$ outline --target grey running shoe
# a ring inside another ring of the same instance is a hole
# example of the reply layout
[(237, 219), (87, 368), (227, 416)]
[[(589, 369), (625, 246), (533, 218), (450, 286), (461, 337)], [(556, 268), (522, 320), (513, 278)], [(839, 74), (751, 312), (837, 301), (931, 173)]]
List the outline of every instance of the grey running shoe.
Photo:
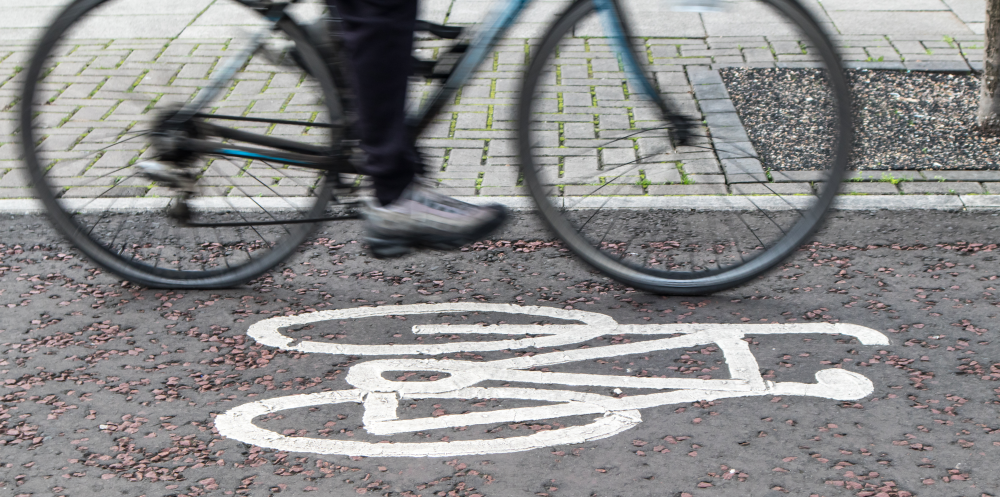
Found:
[(381, 207), (370, 201), (361, 212), (365, 222), (365, 242), (370, 246), (372, 254), (377, 258), (396, 257), (407, 254), (415, 247), (421, 246), (438, 249), (451, 250), (484, 238), (501, 226), (507, 217), (507, 210), (501, 205), (478, 206), (439, 194), (424, 186), (413, 184), (403, 193), (402, 197), (387, 206)]

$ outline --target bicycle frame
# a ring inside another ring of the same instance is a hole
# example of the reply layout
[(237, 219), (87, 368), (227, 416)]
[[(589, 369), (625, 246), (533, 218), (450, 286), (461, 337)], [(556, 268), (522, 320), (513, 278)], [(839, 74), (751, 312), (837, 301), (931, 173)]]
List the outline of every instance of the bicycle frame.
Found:
[[(337, 157), (331, 157), (330, 151), (314, 146), (274, 137), (238, 131), (197, 121), (197, 130), (205, 135), (236, 140), (270, 148), (266, 149), (236, 145), (226, 145), (210, 140), (188, 139), (185, 144), (186, 148), (194, 152), (249, 159), (257, 159), (338, 173), (357, 173), (349, 162)], [(408, 125), (415, 138), (428, 125), (459, 89), (463, 87), (532, 0), (507, 0), (498, 4), (492, 14), (478, 29), (469, 46), (441, 87), (420, 107), (407, 117)], [(236, 0), (261, 13), (270, 23), (252, 36), (250, 44), (242, 49), (213, 74), (206, 88), (167, 122), (185, 122), (192, 118), (241, 120), (273, 122), (279, 121), (207, 114), (200, 112), (221, 90), (229, 86), (229, 81), (250, 57), (258, 50), (267, 34), (289, 17), (284, 9), (296, 1), (276, 3), (253, 0)], [(647, 79), (641, 75), (641, 67), (629, 47), (617, 0), (592, 0), (626, 68), (627, 77), (637, 83), (638, 89), (666, 110), (666, 105)], [(281, 124), (330, 127), (334, 125), (281, 121)]]
[[(441, 88), (418, 109), (409, 116), (409, 124), (415, 137), (423, 130), (462, 86), (471, 78), (476, 69), (488, 56), (497, 43), (516, 21), (523, 11), (534, 0), (507, 0), (498, 3), (485, 21), (478, 26), (478, 30), (469, 47)], [(662, 108), (668, 108), (657, 91), (651, 86), (648, 79), (641, 76), (642, 70), (632, 51), (628, 49), (628, 41), (617, 0), (588, 0), (593, 2), (612, 41), (624, 63), (629, 80), (637, 83), (640, 91)]]

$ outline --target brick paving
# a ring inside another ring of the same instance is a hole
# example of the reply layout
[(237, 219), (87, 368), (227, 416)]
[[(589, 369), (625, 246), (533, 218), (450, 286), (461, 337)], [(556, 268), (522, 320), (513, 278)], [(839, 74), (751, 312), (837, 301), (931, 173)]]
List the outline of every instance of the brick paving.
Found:
[[(707, 14), (694, 23), (690, 14), (671, 12), (668, 1), (632, 0), (626, 3), (634, 20), (637, 48), (646, 53), (658, 84), (680, 108), (699, 113), (716, 141), (717, 154), (683, 146), (645, 169), (645, 186), (622, 185), (614, 195), (714, 195), (793, 194), (810, 192), (808, 172), (776, 173), (768, 180), (716, 69), (731, 66), (769, 67), (808, 64), (814, 59), (797, 40), (753, 5), (734, 3), (741, 15), (717, 18)], [(80, 35), (91, 40), (62, 63), (49, 81), (53, 97), (42, 118), (53, 128), (48, 140), (70, 151), (93, 150), (107, 137), (90, 129), (120, 130), (129, 122), (150, 118), (150, 107), (188, 98), (226, 53), (227, 41), (258, 22), (245, 8), (224, 0), (176, 0), (167, 4), (140, 2)], [(568, 2), (541, 0), (532, 5), (487, 62), (419, 140), (435, 180), (448, 194), (468, 196), (524, 196), (514, 138), (516, 96), (530, 47)], [(984, 6), (981, 0), (935, 0), (864, 2), (857, 0), (805, 2), (839, 44), (849, 67), (930, 71), (970, 71), (981, 67)], [(18, 73), (27, 63), (33, 40), (66, 0), (0, 0), (7, 14), (0, 25), (0, 133), (6, 137), (0, 147), (0, 199), (31, 197), (17, 145), (16, 109), (20, 87)], [(915, 171), (863, 172), (846, 183), (846, 195), (994, 194), (1000, 191), (1000, 171)], [(274, 115), (291, 91), (295, 74), (263, 63), (244, 72), (219, 112)], [(629, 129), (632, 106), (620, 87), (596, 86), (595, 94), (566, 95), (566, 104), (585, 109), (585, 122), (599, 116), (601, 130)], [(93, 178), (143, 153), (137, 146), (103, 154), (95, 164), (62, 160), (54, 174), (69, 187), (73, 197), (99, 194), (103, 186)], [(644, 152), (622, 147), (593, 151), (596, 130), (592, 122), (567, 123), (563, 137), (582, 151), (568, 160), (587, 170), (589, 164), (624, 164)], [(485, 17), (489, 2), (462, 0), (429, 0), (422, 3), (422, 19), (466, 26)], [(283, 177), (273, 185), (262, 186), (247, 178), (240, 195), (297, 195), (306, 179)], [(431, 58), (450, 42), (418, 41), (419, 57)], [(135, 188), (117, 188), (119, 195), (158, 195), (159, 189), (136, 182)], [(322, 12), (318, 2), (296, 6), (296, 15), (306, 20)], [(161, 95), (155, 101), (127, 99), (130, 92)], [(315, 108), (281, 108), (285, 115), (304, 115)], [(209, 176), (225, 175), (215, 165)], [(414, 86), (414, 99), (427, 87)]]

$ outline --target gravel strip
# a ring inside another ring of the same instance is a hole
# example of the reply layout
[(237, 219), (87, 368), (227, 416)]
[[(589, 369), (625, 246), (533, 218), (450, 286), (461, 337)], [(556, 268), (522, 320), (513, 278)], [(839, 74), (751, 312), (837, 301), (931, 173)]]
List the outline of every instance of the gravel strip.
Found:
[[(946, 170), (969, 169), (1000, 169), (1000, 137), (982, 135), (975, 126), (980, 82), (976, 74), (910, 73), (897, 71), (847, 71), (854, 97), (855, 131), (855, 153), (850, 169), (931, 169)], [(737, 69), (722, 70), (721, 74), (750, 137), (765, 163), (775, 170), (817, 169), (816, 162), (829, 154), (823, 151), (832, 143), (830, 132), (817, 125), (829, 120), (829, 98), (816, 70), (802, 69)]]

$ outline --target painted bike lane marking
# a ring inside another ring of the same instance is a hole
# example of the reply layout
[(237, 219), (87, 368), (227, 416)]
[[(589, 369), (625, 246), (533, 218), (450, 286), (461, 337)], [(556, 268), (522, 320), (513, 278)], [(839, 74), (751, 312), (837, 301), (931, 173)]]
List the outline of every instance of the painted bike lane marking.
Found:
[[(554, 352), (483, 362), (411, 358), (376, 359), (352, 366), (345, 379), (355, 389), (287, 396), (253, 402), (229, 410), (214, 420), (220, 434), (246, 443), (285, 451), (377, 457), (444, 457), (517, 452), (558, 445), (575, 444), (610, 437), (641, 423), (640, 409), (726, 398), (770, 395), (798, 395), (840, 400), (857, 400), (873, 392), (873, 383), (862, 375), (840, 369), (825, 369), (816, 373), (817, 383), (773, 382), (763, 380), (756, 360), (743, 338), (748, 335), (825, 334), (856, 337), (863, 345), (888, 345), (888, 337), (872, 329), (856, 325), (823, 323), (742, 325), (723, 324), (620, 325), (609, 316), (593, 312), (500, 304), (455, 303), (406, 305), (345, 309), (266, 319), (251, 326), (247, 334), (262, 344), (293, 351), (364, 356), (430, 356), (459, 352), (483, 352), (534, 347), (557, 347), (579, 343), (610, 334), (671, 335), (667, 338)], [(342, 403), (364, 405), (363, 428), (373, 435), (388, 435), (467, 426), (555, 419), (570, 416), (599, 414), (589, 424), (539, 432), (526, 436), (459, 441), (381, 443), (285, 436), (255, 425), (252, 419), (278, 411)], [(583, 322), (575, 325), (417, 325), (411, 330), (416, 334), (489, 334), (542, 336), (484, 342), (366, 345), (297, 341), (281, 333), (282, 328), (326, 321), (395, 315), (435, 314), (457, 312), (480, 312), (517, 314)], [(730, 379), (653, 378), (533, 371), (529, 368), (699, 346), (717, 344), (730, 370)], [(548, 405), (399, 420), (397, 413), (401, 399), (511, 399), (552, 402)], [(475, 387), (480, 383), (493, 380), (547, 385), (638, 388), (670, 391), (617, 398), (606, 395), (545, 388)], [(447, 373), (449, 377), (429, 382), (401, 382), (382, 378), (384, 371), (414, 370)]]

